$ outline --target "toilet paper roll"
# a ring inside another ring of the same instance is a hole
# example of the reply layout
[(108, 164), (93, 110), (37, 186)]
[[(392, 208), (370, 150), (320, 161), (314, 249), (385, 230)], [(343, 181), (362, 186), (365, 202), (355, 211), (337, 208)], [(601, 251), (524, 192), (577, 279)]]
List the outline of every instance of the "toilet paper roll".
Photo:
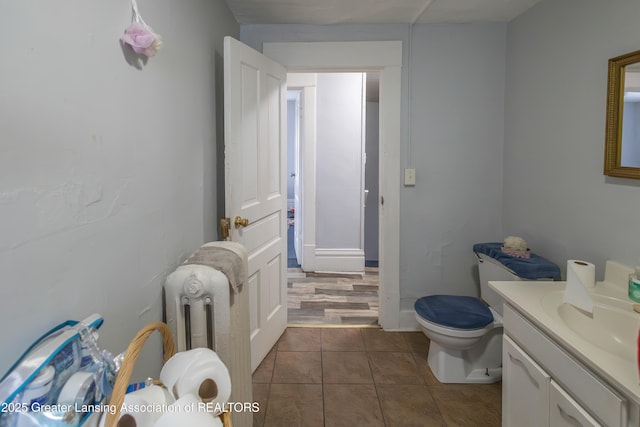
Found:
[(217, 354), (208, 348), (198, 348), (176, 354), (165, 363), (160, 375), (160, 380), (170, 391), (176, 400), (187, 394), (192, 394), (199, 397), (200, 401), (208, 404), (207, 407), (216, 415), (220, 413), (222, 408), (231, 395), (231, 382), (228, 370)]
[(150, 403), (154, 403), (160, 405), (168, 406), (174, 403), (175, 399), (166, 387), (154, 384), (145, 387), (128, 394), (129, 395), (133, 395), (143, 399)]
[(205, 410), (202, 403), (195, 395), (187, 394), (178, 400), (168, 408), (166, 412), (155, 422), (154, 427), (173, 427), (178, 426), (201, 427), (224, 427), (221, 419), (212, 415)]
[(595, 285), (595, 265), (589, 262), (580, 260), (568, 260), (567, 265), (567, 282), (572, 281), (578, 282), (586, 288), (593, 288)]
[[(164, 387), (157, 385), (151, 385), (127, 394), (126, 393), (117, 424), (118, 427), (151, 427), (163, 414), (168, 407), (176, 401), (170, 392)], [(101, 418), (99, 427), (104, 427), (106, 419), (106, 412)]]
[(195, 395), (201, 402), (205, 403), (206, 409), (214, 415), (218, 415), (223, 412), (224, 406), (231, 394), (231, 380), (228, 370), (224, 364), (219, 360), (207, 359), (209, 360), (200, 360), (192, 363), (188, 371), (179, 378), (174, 387), (174, 394), (180, 397), (187, 395)]
[[(163, 367), (160, 374), (160, 381), (172, 392), (179, 378), (191, 369), (191, 365), (199, 361), (220, 361), (219, 357), (214, 351), (207, 348), (198, 348), (177, 353), (168, 360)], [(173, 395), (177, 399), (181, 397)]]
[(594, 264), (585, 261), (577, 260), (567, 260), (567, 277), (566, 286), (564, 294), (563, 302), (571, 304), (576, 307), (591, 313), (593, 312), (593, 301), (586, 289), (595, 287), (595, 268)]
[(156, 405), (154, 402), (150, 402), (134, 393), (127, 394), (125, 397), (117, 424), (117, 427), (151, 427), (163, 414), (163, 409), (160, 404)]

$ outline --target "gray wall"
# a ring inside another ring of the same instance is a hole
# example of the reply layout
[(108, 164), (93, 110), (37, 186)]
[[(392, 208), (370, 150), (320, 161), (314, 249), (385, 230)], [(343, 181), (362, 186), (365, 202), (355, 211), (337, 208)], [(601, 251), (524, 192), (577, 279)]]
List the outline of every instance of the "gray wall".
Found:
[[(0, 324), (4, 325), (0, 369), (3, 373), (32, 341), (55, 324), (70, 318), (79, 320), (96, 311), (106, 317), (100, 343), (114, 353), (122, 352), (141, 326), (161, 318), (161, 288), (167, 275), (205, 240), (215, 240), (218, 213), (219, 159), (222, 130), (222, 36), (238, 36), (239, 28), (223, 0), (156, 1), (140, 3), (142, 16), (164, 38), (164, 48), (139, 69), (129, 64), (132, 55), (118, 41), (131, 18), (130, 2), (89, 2), (74, 0), (63, 3), (38, 0), (27, 2), (0, 1), (0, 55), (2, 59), (0, 89)], [(158, 341), (143, 352), (136, 377), (157, 376), (162, 361)]]
[(363, 143), (363, 73), (318, 73), (316, 92), (316, 126), (317, 130), (316, 151), (316, 249), (363, 249), (361, 239), (363, 226), (361, 222), (363, 189)]
[[(412, 309), (415, 298), (428, 294), (443, 293), (477, 295), (478, 289), (475, 261), (471, 248), (474, 242), (501, 240), (502, 174), (506, 30), (505, 24), (462, 24), (458, 25), (416, 25), (410, 49), (408, 25), (342, 25), (332, 26), (280, 25), (249, 25), (241, 27), (241, 40), (260, 51), (263, 42), (314, 41), (403, 40), (402, 131), (400, 146), (404, 167), (414, 167), (417, 171), (417, 186), (400, 188), (400, 279), (401, 309)], [(411, 70), (409, 83), (409, 63)]]
[(640, 255), (638, 217), (640, 210), (640, 181), (604, 177), (603, 172), (607, 77), (607, 59), (638, 49), (640, 4), (637, 0), (613, 0), (605, 2), (594, 0), (545, 0), (508, 25), (505, 149), (504, 154), (504, 233), (523, 236), (533, 250), (543, 254), (561, 265), (564, 273), (567, 259), (575, 258), (588, 260), (596, 264), (596, 276), (599, 281), (603, 278), (605, 260), (612, 259), (633, 266)]

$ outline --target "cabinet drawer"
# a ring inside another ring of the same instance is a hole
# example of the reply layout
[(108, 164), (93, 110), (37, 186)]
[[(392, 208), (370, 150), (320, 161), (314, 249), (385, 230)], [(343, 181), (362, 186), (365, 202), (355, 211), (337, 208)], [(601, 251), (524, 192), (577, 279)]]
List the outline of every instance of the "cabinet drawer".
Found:
[(505, 304), (504, 311), (504, 327), (507, 335), (525, 349), (529, 355), (547, 371), (553, 379), (569, 392), (575, 400), (589, 411), (592, 416), (605, 425), (626, 427), (627, 423), (627, 401), (590, 373), (577, 361), (546, 336), (512, 308)]
[(551, 379), (550, 396), (550, 412), (549, 425), (555, 427), (573, 427), (577, 426), (586, 427), (601, 427), (601, 425), (592, 417), (557, 384)]

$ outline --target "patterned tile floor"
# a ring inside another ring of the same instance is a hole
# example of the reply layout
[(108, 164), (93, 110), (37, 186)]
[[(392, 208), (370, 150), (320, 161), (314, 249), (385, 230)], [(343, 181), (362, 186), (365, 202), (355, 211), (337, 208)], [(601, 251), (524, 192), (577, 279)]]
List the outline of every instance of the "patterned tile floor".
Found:
[(393, 426), (407, 427), (416, 426), (480, 426), (484, 427), (501, 426), (501, 383), (486, 385), (464, 384), (440, 384), (429, 369), (426, 359), (429, 345), (428, 339), (420, 332), (387, 332), (371, 328), (288, 328), (278, 342), (253, 374), (253, 397), (260, 405), (260, 411), (254, 414), (254, 427), (313, 426), (323, 427), (344, 426), (354, 427)]
[(307, 273), (297, 268), (288, 268), (288, 325), (377, 325), (378, 317), (378, 268), (366, 267), (364, 275), (354, 274)]

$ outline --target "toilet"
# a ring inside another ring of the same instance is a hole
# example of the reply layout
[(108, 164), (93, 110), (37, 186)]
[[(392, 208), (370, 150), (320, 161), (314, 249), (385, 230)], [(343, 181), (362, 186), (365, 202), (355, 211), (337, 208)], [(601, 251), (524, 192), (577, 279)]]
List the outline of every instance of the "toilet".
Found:
[(435, 377), (442, 383), (494, 383), (502, 379), (502, 311), (502, 298), (488, 286), (488, 281), (555, 280), (560, 280), (560, 270), (558, 266), (542, 257), (534, 254), (527, 254), (528, 258), (521, 258), (502, 252), (502, 243), (475, 243), (473, 250), (477, 258), (480, 280), (480, 298), (454, 295), (432, 295), (419, 298), (415, 303), (415, 316), (421, 330), (430, 340), (428, 363)]

